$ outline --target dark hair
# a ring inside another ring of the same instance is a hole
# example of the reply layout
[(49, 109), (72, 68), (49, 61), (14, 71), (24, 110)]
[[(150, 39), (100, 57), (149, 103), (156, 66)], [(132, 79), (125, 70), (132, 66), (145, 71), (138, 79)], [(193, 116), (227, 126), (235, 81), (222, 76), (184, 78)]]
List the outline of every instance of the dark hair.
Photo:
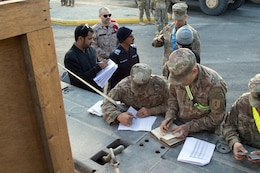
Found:
[(200, 64), (200, 55), (194, 50), (191, 51), (195, 54), (196, 60), (196, 62)]
[(89, 32), (93, 33), (94, 32), (93, 29), (86, 24), (81, 24), (77, 26), (74, 33), (75, 39), (75, 41), (77, 41), (79, 36), (86, 37), (88, 35), (88, 31)]
[(192, 49), (192, 45), (191, 44), (187, 45), (184, 45), (177, 42), (178, 44), (182, 46), (182, 48), (188, 48), (189, 49), (194, 53), (196, 58), (196, 62), (200, 64), (200, 56), (196, 51)]

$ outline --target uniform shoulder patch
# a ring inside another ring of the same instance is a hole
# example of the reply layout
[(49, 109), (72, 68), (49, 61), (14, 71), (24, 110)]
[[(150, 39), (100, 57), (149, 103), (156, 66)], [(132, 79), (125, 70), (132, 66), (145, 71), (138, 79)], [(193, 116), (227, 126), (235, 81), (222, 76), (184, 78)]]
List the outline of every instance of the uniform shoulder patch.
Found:
[(114, 53), (117, 55), (119, 55), (121, 51), (122, 50), (116, 49), (115, 48)]
[(210, 95), (210, 104), (211, 110), (219, 111), (223, 111), (221, 110), (225, 109), (226, 102), (225, 95), (222, 90), (221, 88), (215, 88), (211, 90)]
[(221, 105), (221, 101), (218, 99), (213, 99), (211, 104), (211, 108), (215, 110), (218, 110), (219, 109)]

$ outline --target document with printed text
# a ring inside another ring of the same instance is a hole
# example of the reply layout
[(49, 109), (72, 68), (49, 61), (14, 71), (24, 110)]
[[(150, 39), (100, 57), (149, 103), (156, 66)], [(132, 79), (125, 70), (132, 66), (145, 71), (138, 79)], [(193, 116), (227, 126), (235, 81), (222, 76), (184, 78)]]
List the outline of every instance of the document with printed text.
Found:
[(202, 166), (206, 165), (206, 164), (210, 163), (211, 158), (212, 158), (215, 147), (215, 144), (210, 143), (202, 140), (191, 137), (187, 137), (185, 141), (182, 149), (177, 159), (179, 161), (197, 165)]

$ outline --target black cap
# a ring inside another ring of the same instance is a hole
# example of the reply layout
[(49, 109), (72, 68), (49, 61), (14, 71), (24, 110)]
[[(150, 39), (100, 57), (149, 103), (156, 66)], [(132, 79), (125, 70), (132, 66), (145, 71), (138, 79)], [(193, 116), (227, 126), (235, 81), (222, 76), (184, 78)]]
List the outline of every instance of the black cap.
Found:
[(126, 41), (127, 36), (128, 38), (132, 32), (132, 30), (126, 27), (120, 27), (117, 32), (117, 38), (120, 43), (122, 43), (125, 39)]

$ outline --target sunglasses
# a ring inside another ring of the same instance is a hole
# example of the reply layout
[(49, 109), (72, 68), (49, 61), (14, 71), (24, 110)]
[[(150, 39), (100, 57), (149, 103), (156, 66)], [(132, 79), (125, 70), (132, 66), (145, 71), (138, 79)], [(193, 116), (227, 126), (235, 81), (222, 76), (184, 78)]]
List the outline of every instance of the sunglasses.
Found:
[(85, 28), (89, 29), (89, 28), (88, 24), (84, 24), (81, 29), (82, 30), (86, 29)]
[(111, 17), (112, 14), (106, 14), (102, 16), (105, 18), (110, 17)]

